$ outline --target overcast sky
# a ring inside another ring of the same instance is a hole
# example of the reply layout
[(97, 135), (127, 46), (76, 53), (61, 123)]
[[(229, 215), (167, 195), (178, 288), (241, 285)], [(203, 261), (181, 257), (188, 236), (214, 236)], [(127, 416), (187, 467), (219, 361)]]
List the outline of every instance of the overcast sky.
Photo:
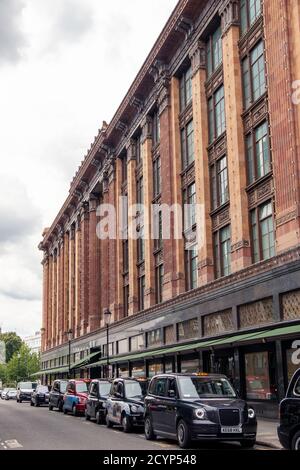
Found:
[(37, 248), (43, 228), (50, 225), (67, 196), (71, 179), (104, 120), (109, 122), (176, 4), (176, 0), (24, 0), (0, 0), (0, 242), (0, 327), (5, 331), (12, 330), (23, 336), (39, 330), (41, 326), (42, 255)]

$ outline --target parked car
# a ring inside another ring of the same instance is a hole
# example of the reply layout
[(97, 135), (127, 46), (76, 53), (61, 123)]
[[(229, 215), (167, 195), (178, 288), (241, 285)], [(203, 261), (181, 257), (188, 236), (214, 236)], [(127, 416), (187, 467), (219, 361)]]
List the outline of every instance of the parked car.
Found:
[(76, 416), (81, 413), (85, 414), (85, 407), (88, 394), (90, 380), (86, 380), (80, 379), (82, 380), (70, 380), (67, 385), (66, 392), (64, 396), (63, 403), (63, 411), (65, 415), (66, 414), (71, 411), (73, 415)]
[(280, 442), (285, 449), (300, 450), (300, 368), (294, 374), (289, 384), (286, 396), (280, 403), (280, 424), (278, 428), (278, 435)]
[(89, 392), (86, 403), (85, 416), (87, 420), (94, 419), (96, 420), (97, 424), (101, 424), (105, 423), (106, 409), (106, 403), (111, 387), (111, 381), (104, 379), (93, 379), (90, 385)]
[(33, 392), (31, 398), (31, 403), (30, 401), (31, 406), (35, 406), (38, 407), (43, 404), (44, 405), (48, 405), (49, 401), (49, 390), (48, 386), (42, 385), (38, 385), (36, 389)]
[(31, 396), (33, 392), (33, 390), (37, 387), (37, 383), (35, 382), (19, 382), (17, 386), (17, 401), (18, 403), (22, 403), (22, 401), (31, 401)]
[(7, 401), (13, 399), (14, 401), (17, 397), (17, 390), (15, 389), (9, 389), (6, 393), (5, 397), (5, 401), (6, 399)]
[(176, 439), (181, 448), (188, 448), (193, 440), (239, 441), (244, 448), (251, 448), (255, 445), (257, 426), (255, 411), (247, 405), (245, 401), (239, 398), (226, 376), (217, 374), (210, 374), (201, 373), (197, 374), (164, 374), (153, 377), (150, 384), (148, 393), (145, 399), (145, 436), (147, 440), (152, 440), (159, 436)]
[(48, 407), (51, 412), (53, 408), (57, 408), (61, 413), (63, 410), (63, 403), (64, 395), (66, 392), (68, 381), (66, 380), (55, 380), (53, 383), (51, 390), (49, 394), (49, 405)]
[(4, 388), (1, 392), (1, 399), (3, 399), (3, 401), (6, 397), (7, 392), (14, 389), (10, 388)]
[(130, 432), (134, 426), (142, 426), (144, 423), (144, 398), (143, 387), (144, 381), (140, 381), (139, 379), (127, 378), (118, 378), (113, 381), (111, 388), (110, 394), (106, 402), (106, 423), (107, 427), (111, 427), (114, 425), (122, 425), (124, 432)]

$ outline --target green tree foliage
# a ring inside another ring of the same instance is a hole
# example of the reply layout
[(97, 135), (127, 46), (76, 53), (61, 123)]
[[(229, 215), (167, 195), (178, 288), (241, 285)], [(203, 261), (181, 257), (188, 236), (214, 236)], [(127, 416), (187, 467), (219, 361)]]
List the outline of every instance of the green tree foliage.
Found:
[(31, 380), (31, 374), (39, 371), (40, 367), (40, 361), (39, 357), (36, 353), (32, 353), (27, 345), (23, 343), (19, 351), (15, 353), (7, 365), (7, 380), (17, 382), (21, 380)]
[(7, 369), (6, 364), (0, 364), (0, 382), (1, 380), (3, 384), (6, 384), (7, 378)]
[(14, 332), (6, 332), (8, 333), (4, 333), (0, 334), (0, 340), (1, 340), (5, 342), (6, 350), (6, 362), (8, 363), (11, 359), (15, 353), (19, 351), (22, 345), (22, 339)]

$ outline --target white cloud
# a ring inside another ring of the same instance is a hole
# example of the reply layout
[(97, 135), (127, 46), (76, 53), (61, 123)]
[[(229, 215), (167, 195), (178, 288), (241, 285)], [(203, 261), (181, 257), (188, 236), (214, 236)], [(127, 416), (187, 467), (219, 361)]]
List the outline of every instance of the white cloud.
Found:
[[(27, 335), (39, 329), (41, 321), (41, 254), (37, 249), (43, 227), (49, 226), (67, 196), (71, 179), (104, 120), (109, 121), (119, 105), (175, 5), (177, 0), (135, 0), (106, 2), (95, 0), (0, 0), (0, 17), (2, 4), (14, 4), (6, 18), (14, 37), (10, 39), (10, 62), (1, 62), (0, 87), (0, 148), (1, 170), (5, 174), (6, 190), (0, 189), (0, 323), (4, 329), (15, 328)], [(0, 31), (0, 58), (4, 42)]]

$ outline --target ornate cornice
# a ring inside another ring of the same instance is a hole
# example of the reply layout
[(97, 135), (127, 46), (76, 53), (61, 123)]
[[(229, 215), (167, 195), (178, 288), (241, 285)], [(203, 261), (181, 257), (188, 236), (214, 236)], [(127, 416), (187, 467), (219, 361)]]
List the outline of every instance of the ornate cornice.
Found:
[(239, 26), (240, 22), (240, 4), (239, 0), (224, 0), (221, 5), (219, 9), (219, 14), (221, 17), (221, 23), (222, 33), (225, 34), (228, 29), (232, 26)]

